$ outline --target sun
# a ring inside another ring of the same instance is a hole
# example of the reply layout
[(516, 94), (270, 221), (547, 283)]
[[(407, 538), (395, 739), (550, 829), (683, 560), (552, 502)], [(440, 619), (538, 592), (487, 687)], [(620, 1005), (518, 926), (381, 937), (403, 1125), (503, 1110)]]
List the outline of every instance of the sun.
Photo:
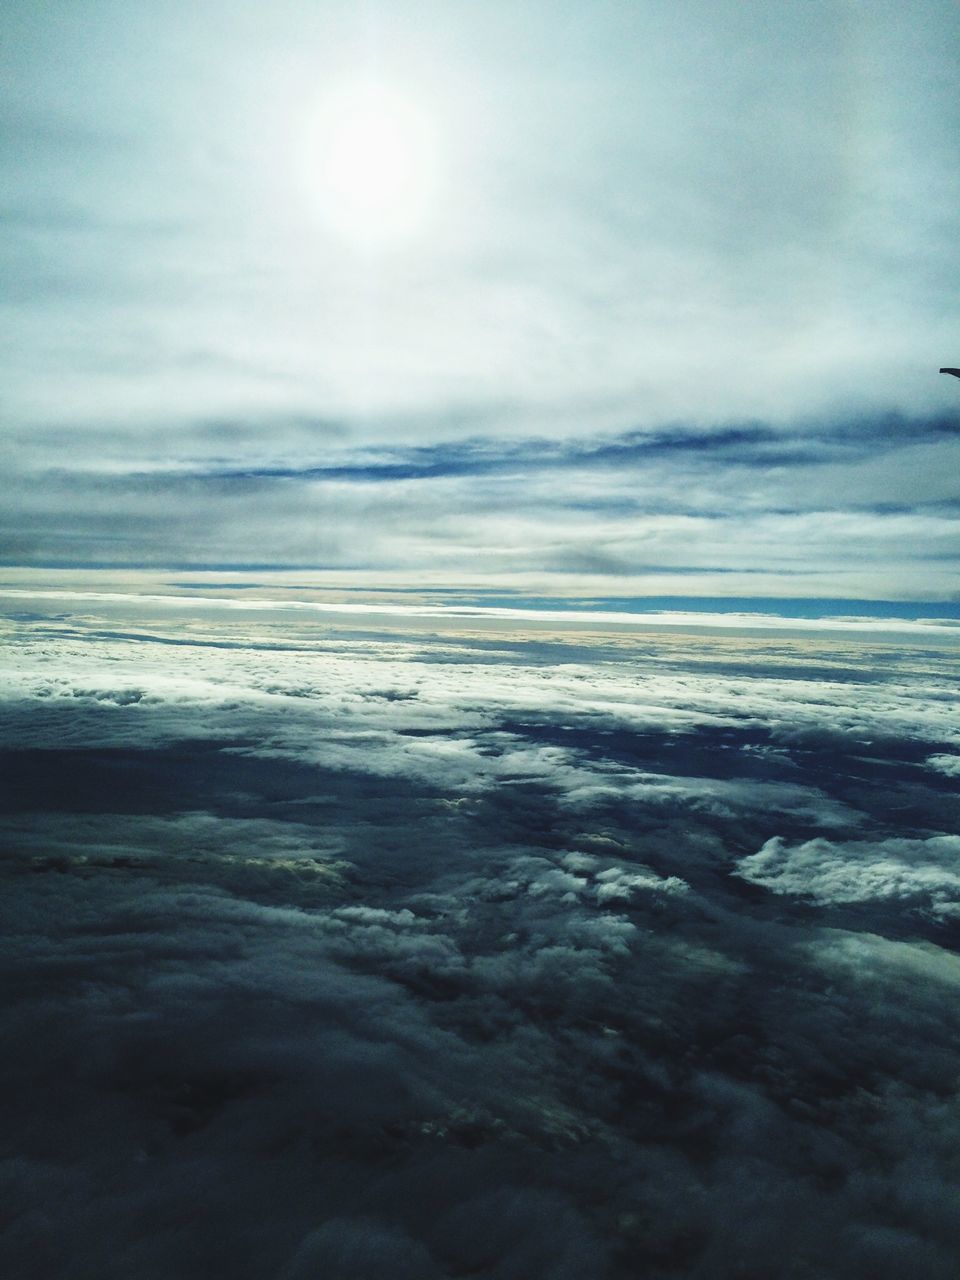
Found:
[(433, 196), (435, 177), (435, 140), (428, 116), (409, 99), (379, 84), (360, 84), (332, 96), (321, 116), (313, 150), (320, 197), (327, 222), (343, 237), (364, 245), (380, 245), (405, 239), (423, 225)]

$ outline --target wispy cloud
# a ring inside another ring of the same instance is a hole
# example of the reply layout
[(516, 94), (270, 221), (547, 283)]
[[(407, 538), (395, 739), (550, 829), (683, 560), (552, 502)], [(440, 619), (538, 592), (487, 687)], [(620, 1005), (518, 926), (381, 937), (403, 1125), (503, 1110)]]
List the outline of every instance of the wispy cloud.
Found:
[[(218, 427), (188, 442), (174, 435), (160, 465), (136, 455), (126, 457), (113, 440), (63, 441), (72, 465), (62, 466), (56, 433), (16, 454), (1, 533), (6, 563), (285, 566), (446, 572), (465, 581), (480, 570), (499, 574), (501, 587), (529, 586), (530, 574), (552, 575), (557, 593), (613, 594), (601, 579), (618, 578), (643, 594), (826, 596), (950, 600), (958, 544), (955, 469), (960, 462), (960, 419), (940, 417), (781, 428), (760, 424), (710, 430), (687, 428), (555, 440), (484, 438), (442, 444), (357, 448), (332, 424), (282, 424), (272, 446), (254, 432)], [(224, 466), (223, 454), (232, 448), (247, 458)], [(651, 588), (643, 578), (667, 580)]]

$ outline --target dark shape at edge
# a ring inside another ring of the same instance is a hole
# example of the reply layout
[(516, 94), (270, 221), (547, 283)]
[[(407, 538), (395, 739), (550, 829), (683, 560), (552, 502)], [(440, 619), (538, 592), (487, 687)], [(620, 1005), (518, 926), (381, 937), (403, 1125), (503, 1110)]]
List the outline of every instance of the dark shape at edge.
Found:
[(949, 374), (954, 376), (960, 378), (960, 368), (941, 367), (938, 371), (942, 374)]

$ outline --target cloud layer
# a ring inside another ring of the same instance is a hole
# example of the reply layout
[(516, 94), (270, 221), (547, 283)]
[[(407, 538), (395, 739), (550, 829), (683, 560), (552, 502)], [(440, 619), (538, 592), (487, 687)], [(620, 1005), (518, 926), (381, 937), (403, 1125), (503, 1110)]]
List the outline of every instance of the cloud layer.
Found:
[(409, 583), (438, 572), (463, 586), (480, 571), (504, 590), (525, 588), (536, 578), (543, 594), (857, 597), (870, 599), (955, 600), (959, 540), (954, 476), (960, 461), (960, 415), (920, 419), (892, 417), (776, 429), (758, 424), (733, 429), (641, 431), (555, 442), (545, 438), (507, 441), (493, 437), (440, 446), (361, 449), (343, 443), (309, 447), (280, 426), (257, 441), (236, 444), (233, 459), (190, 456), (199, 441), (164, 437), (132, 451), (117, 440), (65, 468), (59, 433), (25, 433), (16, 441), (0, 534), (0, 561), (16, 565), (288, 566), (405, 574)]
[(953, 1201), (957, 1139), (956, 789), (945, 763), (960, 754), (952, 652), (928, 633), (912, 647), (879, 636), (631, 633), (432, 631), (430, 618), (402, 627), (264, 609), (245, 612), (86, 598), (81, 609), (62, 599), (5, 621), (3, 781), (4, 1042), (18, 1046), (3, 1068), (5, 1270), (14, 1275), (311, 1277), (522, 1278), (815, 1276), (952, 1278), (960, 1251)]

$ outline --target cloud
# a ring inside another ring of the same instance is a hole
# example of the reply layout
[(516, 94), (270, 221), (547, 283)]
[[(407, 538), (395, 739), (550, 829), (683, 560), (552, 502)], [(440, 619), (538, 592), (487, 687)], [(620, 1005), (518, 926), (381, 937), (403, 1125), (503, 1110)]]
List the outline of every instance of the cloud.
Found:
[(423, 1245), (384, 1222), (358, 1216), (331, 1220), (306, 1237), (289, 1265), (282, 1273), (282, 1280), (311, 1280), (319, 1274), (334, 1274), (346, 1280), (366, 1280), (374, 1275), (388, 1273), (403, 1280), (431, 1280), (442, 1275)]
[[(7, 498), (8, 560), (69, 564), (308, 565), (418, 572), (431, 565), (455, 577), (474, 569), (478, 555), (503, 588), (538, 570), (565, 591), (583, 577), (637, 579), (677, 580), (682, 593), (757, 594), (760, 574), (767, 593), (817, 594), (824, 579), (836, 595), (839, 573), (849, 594), (918, 598), (945, 597), (956, 540), (950, 484), (960, 443), (955, 416), (871, 421), (648, 430), (566, 440), (487, 438), (365, 450), (281, 422), (267, 434), (280, 457), (257, 455), (227, 469), (214, 458), (199, 468), (193, 455), (207, 437), (166, 436), (161, 460), (146, 469), (137, 451), (111, 446), (106, 464), (100, 444), (91, 441), (91, 456), (64, 467), (65, 440), (54, 432), (41, 447), (31, 433), (13, 440), (11, 466), (19, 479)], [(248, 448), (242, 440), (227, 443), (228, 451)]]
[[(21, 323), (11, 362), (18, 420), (134, 423), (255, 408), (273, 412), (414, 411), (455, 426), (461, 409), (549, 423), (697, 420), (787, 415), (828, 402), (939, 407), (948, 393), (925, 373), (948, 338), (950, 298), (937, 267), (950, 246), (955, 195), (952, 104), (941, 91), (955, 14), (942, 0), (927, 0), (912, 24), (888, 5), (850, 12), (827, 4), (770, 22), (762, 5), (694, 4), (679, 12), (602, 4), (590, 23), (538, 3), (518, 15), (499, 3), (478, 14), (429, 5), (418, 13), (380, 14), (381, 75), (407, 89), (437, 123), (442, 159), (432, 225), (379, 266), (373, 326), (356, 293), (363, 260), (329, 232), (309, 138), (328, 83), (364, 74), (364, 29), (348, 6), (288, 4), (265, 25), (250, 4), (179, 11), (177, 23), (99, 3), (81, 33), (63, 11), (15, 5), (6, 106), (21, 145), (8, 151), (7, 182), (19, 235), (7, 273), (18, 287)], [(70, 321), (84, 304), (96, 318), (79, 343)], [(198, 79), (193, 60), (216, 47), (217, 69)], [(59, 386), (42, 380), (57, 365)]]
[(364, 26), (341, 0), (317, 8), (292, 0), (265, 23), (250, 2), (142, 14), (99, 0), (81, 31), (61, 0), (43, 8), (14, 2), (4, 95), (7, 256), (0, 263), (10, 307), (1, 552), (8, 564), (293, 565), (468, 574), (481, 564), (509, 587), (520, 574), (645, 579), (644, 590), (726, 593), (806, 594), (947, 600), (955, 589), (955, 388), (936, 374), (957, 326), (941, 265), (951, 250), (957, 197), (954, 104), (942, 92), (956, 11), (944, 0), (924, 0), (913, 24), (888, 4), (853, 9), (826, 3), (770, 23), (763, 5), (598, 6), (591, 24), (536, 0), (519, 17), (506, 5), (379, 14), (380, 74), (436, 122), (440, 150), (436, 203), (422, 236), (371, 259), (332, 232), (315, 132), (330, 93), (368, 67)]
[(958, 1060), (953, 943), (956, 798), (927, 760), (955, 744), (951, 642), (925, 630), (897, 649), (883, 631), (742, 634), (732, 629), (585, 632), (551, 618), (547, 631), (504, 618), (340, 614), (235, 601), (228, 606), (102, 593), (22, 600), (7, 618), (3, 695), (0, 978), (13, 997), (0, 1012), (0, 1032), (19, 1049), (3, 1064), (0, 1109), (11, 1156), (0, 1168), (9, 1225), (0, 1250), (10, 1274), (177, 1275), (375, 1275), (385, 1262), (416, 1276), (661, 1278), (766, 1273), (785, 1249), (815, 1275), (896, 1280), (909, 1254), (936, 1280), (950, 1280), (960, 1248), (952, 1197)]
[(838, 844), (819, 838), (790, 848), (780, 837), (773, 837), (756, 853), (740, 860), (737, 874), (776, 893), (800, 895), (827, 905), (873, 901), (899, 900), (923, 905), (936, 916), (960, 915), (960, 872), (956, 871), (960, 837), (944, 835), (921, 840), (890, 839), (885, 841)]
[[(310, 566), (422, 576), (428, 570), (465, 585), (480, 565), (503, 592), (540, 577), (533, 594), (842, 595), (892, 599), (948, 599), (957, 547), (949, 476), (955, 471), (960, 438), (946, 418), (849, 426), (843, 423), (788, 430), (767, 426), (634, 432), (604, 439), (503, 441), (497, 439), (370, 451), (323, 441), (310, 445), (280, 426), (269, 437), (298, 460), (228, 469), (177, 459), (172, 438), (161, 466), (144, 470), (140, 459), (125, 460), (121, 449), (63, 468), (64, 442), (55, 436), (40, 455), (32, 442), (16, 443), (5, 515), (0, 515), (0, 535), (8, 539), (7, 561), (72, 565)], [(302, 460), (320, 450), (322, 463)]]
[(684, 894), (690, 889), (685, 881), (675, 876), (662, 878), (645, 871), (637, 872), (620, 867), (611, 867), (597, 875), (598, 885), (596, 891), (598, 902), (605, 905), (620, 900), (629, 901), (637, 891), (659, 893), (669, 895)]
[(949, 777), (960, 776), (960, 754), (952, 754), (940, 753), (931, 756), (926, 760), (927, 767)]
[[(378, 6), (361, 14), (347, 1), (144, 6), (8, 0), (2, 93), (4, 388), (0, 714), (0, 1040), (2, 1272), (79, 1280), (352, 1277), (734, 1280), (742, 1275), (955, 1280), (960, 1244), (955, 1192), (958, 1121), (956, 689), (957, 386), (935, 375), (957, 333), (957, 299), (942, 265), (957, 245), (956, 5), (770, 5), (763, 0)], [(326, 95), (372, 62), (437, 125), (437, 198), (422, 234), (376, 256), (332, 233), (315, 138)], [(682, 597), (739, 599), (740, 617), (677, 609)], [(632, 596), (661, 597), (639, 619)], [(255, 584), (228, 570), (261, 565)]]

